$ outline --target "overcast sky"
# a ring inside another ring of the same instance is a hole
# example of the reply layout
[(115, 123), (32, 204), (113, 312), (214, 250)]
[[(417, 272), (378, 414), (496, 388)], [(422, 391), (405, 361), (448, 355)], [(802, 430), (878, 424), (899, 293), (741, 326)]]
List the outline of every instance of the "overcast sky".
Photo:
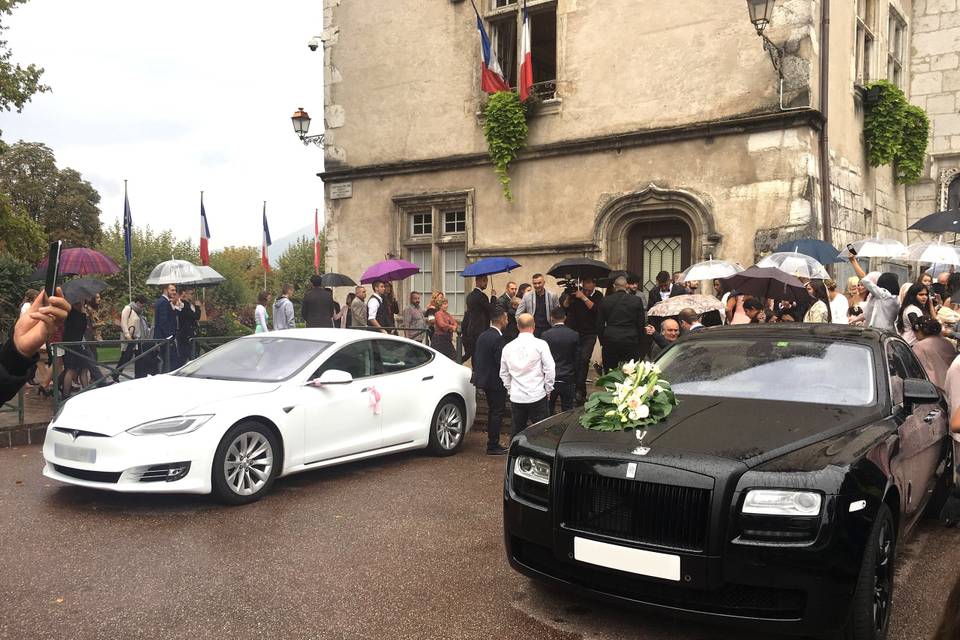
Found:
[(287, 0), (275, 3), (218, 0), (149, 2), (142, 0), (31, 0), (13, 13), (7, 34), (16, 61), (45, 67), (43, 79), (53, 92), (34, 97), (21, 114), (0, 113), (0, 127), (7, 142), (22, 140), (44, 142), (54, 150), (59, 167), (69, 166), (81, 172), (101, 194), (102, 219), (106, 224), (122, 217), (123, 180), (127, 178), (134, 224), (173, 230), (178, 237), (199, 238), (199, 194), (202, 189), (214, 247), (260, 244), (262, 204), (266, 200), (271, 233), (274, 239), (312, 225), (315, 207), (323, 214), (323, 185), (316, 175), (322, 168), (322, 149), (312, 146), (305, 148), (293, 132), (290, 115), (302, 105), (313, 117), (310, 134), (322, 133), (322, 49), (311, 53), (306, 42), (322, 30), (322, 0)]

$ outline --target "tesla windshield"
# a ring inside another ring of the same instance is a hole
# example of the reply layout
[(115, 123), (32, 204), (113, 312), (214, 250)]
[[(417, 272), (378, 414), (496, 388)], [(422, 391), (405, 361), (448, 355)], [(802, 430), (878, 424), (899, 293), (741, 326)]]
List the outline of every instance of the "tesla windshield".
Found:
[(872, 350), (868, 347), (849, 343), (764, 337), (754, 338), (722, 338), (697, 340), (676, 344), (657, 363), (662, 368), (662, 377), (670, 382), (677, 394), (773, 400), (851, 406), (866, 406), (874, 403), (876, 385)]
[(325, 350), (331, 346), (330, 342), (286, 338), (254, 337), (235, 340), (227, 343), (182, 367), (175, 375), (190, 377), (259, 382), (276, 382), (285, 380), (299, 371)]

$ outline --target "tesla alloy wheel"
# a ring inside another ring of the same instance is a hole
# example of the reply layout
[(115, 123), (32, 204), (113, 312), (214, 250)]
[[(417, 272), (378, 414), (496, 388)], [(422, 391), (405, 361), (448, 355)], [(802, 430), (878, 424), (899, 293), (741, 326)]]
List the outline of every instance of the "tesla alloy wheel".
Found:
[(431, 423), (429, 438), (429, 448), (434, 455), (446, 456), (455, 453), (463, 443), (466, 427), (466, 413), (461, 400), (454, 396), (446, 396), (440, 403), (434, 413)]
[(277, 474), (277, 465), (279, 464), (278, 447), (274, 434), (264, 425), (254, 422), (241, 422), (230, 429), (225, 435), (218, 446), (213, 467), (213, 488), (218, 498), (229, 504), (245, 504), (259, 499), (270, 489)]
[(846, 637), (852, 640), (884, 640), (887, 636), (891, 613), (896, 537), (894, 522), (889, 509), (886, 505), (882, 505), (878, 511), (865, 549), (859, 578), (851, 603), (850, 619), (846, 631)]

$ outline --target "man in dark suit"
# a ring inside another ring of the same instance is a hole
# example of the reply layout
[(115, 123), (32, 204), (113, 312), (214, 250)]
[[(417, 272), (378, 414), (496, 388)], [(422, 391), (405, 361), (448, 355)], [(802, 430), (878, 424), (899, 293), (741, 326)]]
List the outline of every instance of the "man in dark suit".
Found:
[(558, 307), (551, 311), (550, 316), (553, 326), (542, 334), (542, 339), (548, 344), (555, 363), (555, 381), (553, 390), (548, 400), (550, 413), (555, 413), (556, 399), (560, 399), (561, 411), (569, 411), (573, 409), (576, 389), (577, 366), (580, 341), (580, 336), (576, 331), (565, 325), (566, 313), (562, 307)]
[(311, 278), (312, 288), (305, 294), (302, 303), (302, 316), (308, 328), (333, 328), (332, 318), (336, 311), (332, 294), (331, 292), (322, 287), (322, 277), (314, 274)]
[[(177, 292), (176, 285), (170, 284), (163, 287), (161, 296), (155, 301), (154, 316), (154, 326), (153, 339), (166, 339), (170, 341), (168, 366), (175, 364), (180, 360), (177, 350), (176, 336), (178, 331), (177, 312), (174, 307)], [(161, 373), (165, 373), (166, 369), (161, 366)]]
[(473, 381), (476, 387), (484, 391), (488, 406), (488, 419), (487, 430), (488, 436), (487, 455), (504, 455), (508, 451), (499, 442), (507, 394), (499, 374), (502, 351), (505, 343), (502, 333), (507, 324), (507, 313), (498, 307), (493, 310), (488, 328), (479, 335), (476, 341), (473, 356)]
[(673, 283), (669, 272), (662, 271), (657, 274), (656, 279), (657, 287), (651, 290), (648, 296), (647, 309), (651, 308), (656, 304), (672, 297), (678, 296), (686, 294), (686, 290), (683, 286)]
[(700, 317), (693, 308), (685, 308), (679, 313), (678, 318), (681, 329), (683, 333), (690, 333), (702, 331), (705, 327), (700, 321)]
[(485, 293), (489, 278), (485, 275), (475, 277), (475, 289), (466, 297), (466, 307), (463, 318), (462, 327), (462, 340), (464, 352), (463, 358), (464, 362), (472, 356), (479, 335), (488, 329), (496, 301)]
[(625, 361), (642, 359), (648, 352), (650, 340), (645, 331), (646, 316), (641, 299), (628, 293), (626, 279), (621, 276), (614, 281), (614, 293), (604, 298), (601, 303), (598, 318), (598, 335), (602, 348), (603, 369), (609, 371)]

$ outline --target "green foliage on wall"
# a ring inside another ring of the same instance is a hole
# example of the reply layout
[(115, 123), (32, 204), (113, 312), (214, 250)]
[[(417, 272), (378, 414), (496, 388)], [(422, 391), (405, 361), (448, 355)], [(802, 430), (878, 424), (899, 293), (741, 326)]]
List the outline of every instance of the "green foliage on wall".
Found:
[(903, 91), (895, 85), (887, 81), (877, 81), (867, 86), (868, 92), (864, 124), (864, 129), (869, 161), (872, 167), (893, 164), (897, 180), (904, 183), (916, 181), (922, 173), (928, 139), (929, 121), (925, 112), (919, 107), (909, 104)]
[(516, 93), (503, 91), (493, 94), (488, 100), (484, 110), (484, 132), (488, 146), (488, 151), (500, 180), (505, 198), (509, 201), (514, 200), (510, 187), (509, 166), (526, 143), (528, 131), (525, 109)]

